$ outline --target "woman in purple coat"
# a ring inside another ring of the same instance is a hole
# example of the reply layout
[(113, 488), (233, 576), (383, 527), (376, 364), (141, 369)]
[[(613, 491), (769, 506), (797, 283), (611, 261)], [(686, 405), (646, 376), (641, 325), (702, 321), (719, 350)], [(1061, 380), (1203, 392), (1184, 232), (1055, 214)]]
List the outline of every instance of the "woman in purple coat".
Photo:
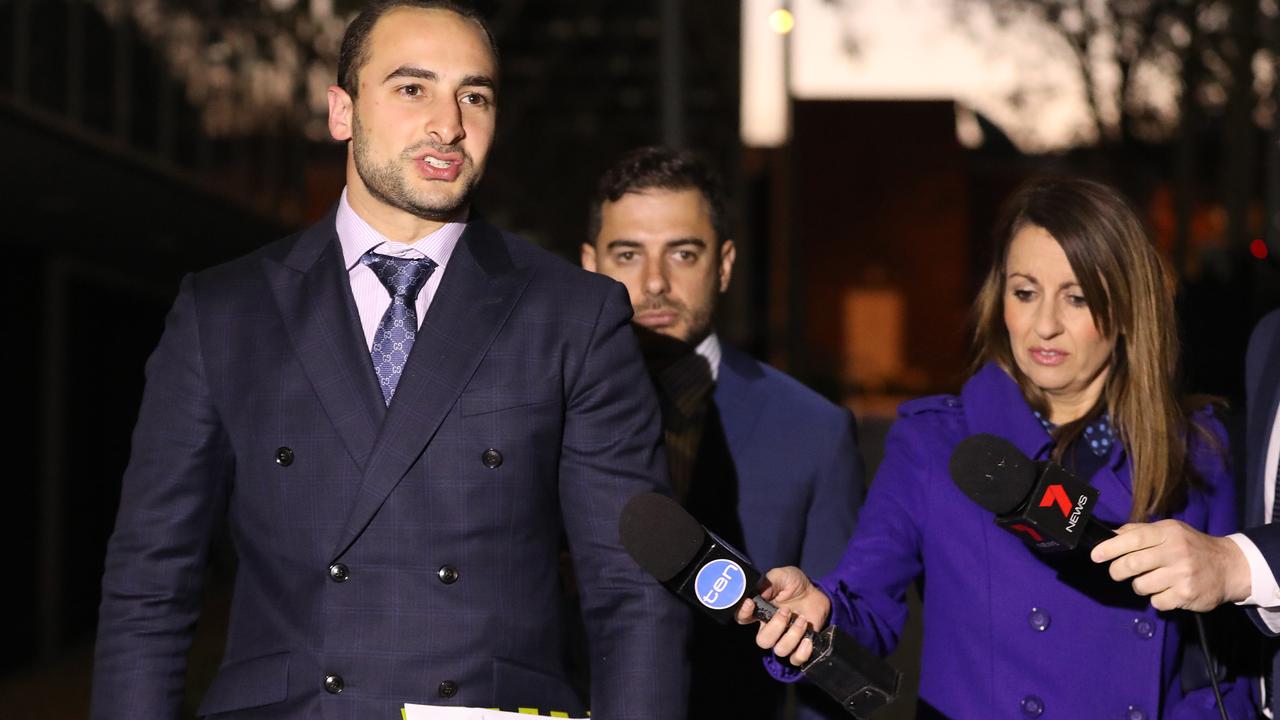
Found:
[[(1219, 714), (1199, 655), (1185, 655), (1201, 672), (1183, 673), (1183, 636), (1192, 625), (1181, 615), (1155, 611), (1124, 584), (1114, 583), (1082, 554), (1039, 556), (957, 488), (948, 473), (949, 458), (960, 441), (979, 432), (1002, 436), (1032, 459), (1059, 461), (1099, 491), (1095, 517), (1110, 525), (1170, 516), (1216, 536), (1235, 530), (1235, 497), (1225, 457), (1225, 432), (1207, 409), (1190, 409), (1171, 384), (1178, 365), (1172, 282), (1129, 205), (1108, 187), (1082, 180), (1050, 178), (1025, 185), (1007, 202), (998, 230), (994, 261), (976, 302), (975, 371), (958, 396), (936, 396), (905, 403), (886, 441), (885, 456), (845, 556), (835, 571), (813, 584), (797, 567), (771, 569), (766, 594), (782, 610), (758, 630), (758, 645), (775, 650), (769, 668), (778, 679), (793, 681), (812, 650), (802, 631), (834, 624), (881, 655), (893, 651), (907, 615), (906, 589), (917, 580), (922, 588), (924, 634), (919, 692), (922, 717), (1083, 719), (1216, 718)], [(1254, 716), (1246, 682), (1234, 679), (1221, 684), (1229, 712), (1239, 720)], [(738, 620), (751, 622), (748, 602)]]

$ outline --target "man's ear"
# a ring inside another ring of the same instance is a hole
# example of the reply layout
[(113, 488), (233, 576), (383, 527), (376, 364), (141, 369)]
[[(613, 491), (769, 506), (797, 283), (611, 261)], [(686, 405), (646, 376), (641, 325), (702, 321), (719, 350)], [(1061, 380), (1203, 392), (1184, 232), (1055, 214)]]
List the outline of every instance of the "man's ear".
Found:
[(719, 293), (725, 293), (729, 286), (732, 274), (734, 262), (736, 258), (736, 248), (734, 242), (730, 239), (726, 239), (720, 243), (719, 259), (720, 261), (718, 270), (719, 282)]
[(351, 139), (353, 135), (353, 101), (347, 92), (337, 85), (329, 86), (327, 96), (329, 109), (328, 114), (328, 126), (330, 133), (334, 140), (344, 142)]
[(580, 260), (583, 268), (591, 272), (598, 272), (596, 260), (596, 251), (594, 243), (584, 242), (581, 247), (581, 253)]

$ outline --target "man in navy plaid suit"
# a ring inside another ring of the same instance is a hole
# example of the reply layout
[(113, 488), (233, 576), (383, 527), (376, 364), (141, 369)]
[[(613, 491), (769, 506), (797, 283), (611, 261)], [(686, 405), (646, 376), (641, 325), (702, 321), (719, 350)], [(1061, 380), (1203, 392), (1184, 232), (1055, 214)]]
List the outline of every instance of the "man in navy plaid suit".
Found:
[(449, 2), (385, 0), (369, 4), (344, 37), (337, 84), (329, 92), (331, 134), (348, 145), (347, 187), (332, 213), (319, 224), (243, 258), (185, 278), (158, 347), (147, 364), (147, 383), (105, 569), (93, 687), (93, 718), (173, 718), (180, 712), (186, 661), (211, 535), (226, 518), (239, 560), (224, 660), (199, 710), (205, 717), (393, 720), (404, 702), (582, 714), (587, 708), (565, 679), (557, 567), (562, 536), (571, 547), (589, 641), (592, 715), (606, 720), (685, 717), (687, 612), (628, 558), (618, 543), (617, 516), (631, 495), (668, 486), (656, 402), (629, 324), (630, 306), (622, 285), (583, 271), (468, 215), (468, 199), (482, 173), (495, 126), (497, 71), (493, 40), (480, 17)]

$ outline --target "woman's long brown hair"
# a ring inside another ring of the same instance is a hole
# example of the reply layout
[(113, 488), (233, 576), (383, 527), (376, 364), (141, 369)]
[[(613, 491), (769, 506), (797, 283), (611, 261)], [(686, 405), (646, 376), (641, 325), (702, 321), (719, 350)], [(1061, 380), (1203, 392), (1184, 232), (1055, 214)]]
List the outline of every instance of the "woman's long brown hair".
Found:
[(974, 369), (993, 360), (1017, 381), (1031, 406), (1047, 415), (1047, 396), (1017, 368), (1002, 311), (1006, 292), (1006, 264), (1012, 239), (1022, 228), (1035, 225), (1047, 231), (1063, 248), (1100, 333), (1114, 342), (1108, 375), (1097, 405), (1084, 416), (1056, 430), (1054, 458), (1059, 460), (1091, 420), (1106, 410), (1132, 464), (1133, 503), (1129, 519), (1137, 522), (1174, 511), (1182, 502), (1192, 480), (1187, 465), (1188, 415), (1178, 396), (1179, 349), (1174, 311), (1174, 283), (1133, 208), (1112, 187), (1077, 178), (1040, 178), (1024, 184), (1006, 203), (996, 225), (994, 261), (978, 295), (975, 311)]

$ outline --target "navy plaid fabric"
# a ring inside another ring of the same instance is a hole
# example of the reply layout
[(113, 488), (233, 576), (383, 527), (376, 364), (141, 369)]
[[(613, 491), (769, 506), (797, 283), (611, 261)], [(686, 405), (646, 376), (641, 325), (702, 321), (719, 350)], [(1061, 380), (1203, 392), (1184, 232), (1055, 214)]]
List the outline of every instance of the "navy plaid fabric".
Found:
[(370, 251), (361, 257), (361, 262), (373, 271), (391, 295), (391, 303), (385, 312), (374, 335), (371, 351), (371, 358), (385, 403), (389, 406), (416, 336), (418, 327), (415, 304), (416, 297), (438, 264), (428, 258), (401, 258), (382, 255)]

